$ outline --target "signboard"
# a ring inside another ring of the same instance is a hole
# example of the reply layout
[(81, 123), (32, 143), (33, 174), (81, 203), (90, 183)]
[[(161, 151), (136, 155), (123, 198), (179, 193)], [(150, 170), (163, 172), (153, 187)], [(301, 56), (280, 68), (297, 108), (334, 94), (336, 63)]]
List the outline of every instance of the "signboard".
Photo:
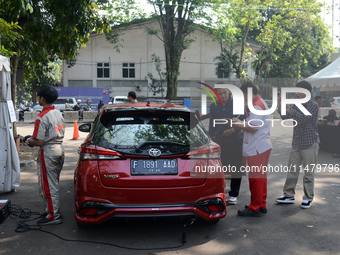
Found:
[(89, 87), (54, 87), (58, 90), (58, 95), (64, 97), (75, 97), (77, 101), (79, 98), (82, 102), (82, 104), (86, 103), (88, 97), (91, 100), (92, 104), (96, 104), (97, 105), (101, 99), (103, 100), (104, 104), (107, 104), (110, 100), (110, 92), (109, 88)]

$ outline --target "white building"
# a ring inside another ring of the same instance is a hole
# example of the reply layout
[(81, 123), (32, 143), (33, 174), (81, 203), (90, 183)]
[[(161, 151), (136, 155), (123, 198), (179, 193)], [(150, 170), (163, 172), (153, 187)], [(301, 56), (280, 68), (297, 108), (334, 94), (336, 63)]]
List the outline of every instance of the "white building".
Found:
[[(108, 42), (104, 34), (94, 34), (90, 36), (90, 40), (86, 47), (79, 50), (79, 54), (75, 65), (69, 68), (64, 63), (63, 78), (63, 86), (68, 87), (110, 87), (110, 97), (121, 95), (126, 95), (128, 91), (132, 90), (137, 91), (138, 96), (151, 97), (153, 92), (148, 91), (148, 85), (147, 74), (151, 73), (157, 78), (159, 77), (155, 68), (155, 64), (152, 60), (152, 55), (155, 54), (162, 60), (162, 68), (165, 72), (165, 56), (163, 42), (155, 35), (150, 35), (147, 31), (148, 28), (155, 29), (159, 29), (159, 24), (154, 21), (149, 21), (121, 28), (119, 39), (119, 52), (115, 49), (115, 45)], [(178, 97), (189, 97), (190, 93), (190, 87), (194, 81), (202, 81), (213, 85), (218, 79), (215, 71), (217, 62), (213, 59), (221, 54), (221, 49), (219, 43), (213, 40), (213, 36), (202, 29), (197, 29), (188, 37), (194, 40), (188, 49), (184, 50), (181, 60), (178, 93)], [(253, 43), (248, 43), (252, 49), (253, 57), (260, 49), (260, 45)], [(249, 63), (244, 65), (244, 69), (247, 69), (249, 77), (254, 77), (254, 72), (251, 68), (251, 60)], [(232, 73), (229, 78), (236, 77)], [(164, 85), (166, 90), (166, 82)]]

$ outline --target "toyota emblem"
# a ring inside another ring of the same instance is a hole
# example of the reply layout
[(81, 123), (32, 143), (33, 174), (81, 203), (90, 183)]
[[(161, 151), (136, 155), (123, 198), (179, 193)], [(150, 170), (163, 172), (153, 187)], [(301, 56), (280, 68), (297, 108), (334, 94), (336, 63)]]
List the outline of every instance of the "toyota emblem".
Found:
[(149, 155), (152, 157), (159, 157), (161, 155), (161, 151), (159, 149), (155, 148), (151, 148), (149, 151)]

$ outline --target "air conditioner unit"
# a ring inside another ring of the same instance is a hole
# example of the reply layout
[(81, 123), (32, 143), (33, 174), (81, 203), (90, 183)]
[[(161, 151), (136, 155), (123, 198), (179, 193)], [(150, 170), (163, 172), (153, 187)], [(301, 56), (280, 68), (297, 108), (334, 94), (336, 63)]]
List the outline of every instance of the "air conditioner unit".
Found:
[(142, 87), (143, 86), (137, 85), (136, 86), (136, 91), (141, 91)]

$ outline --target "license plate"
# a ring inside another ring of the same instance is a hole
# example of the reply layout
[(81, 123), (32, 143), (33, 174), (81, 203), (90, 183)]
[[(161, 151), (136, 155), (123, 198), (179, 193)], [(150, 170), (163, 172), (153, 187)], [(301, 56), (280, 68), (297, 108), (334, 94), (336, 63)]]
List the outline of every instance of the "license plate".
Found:
[(174, 175), (178, 173), (178, 168), (177, 159), (152, 159), (148, 160), (131, 160), (131, 174), (134, 175)]

